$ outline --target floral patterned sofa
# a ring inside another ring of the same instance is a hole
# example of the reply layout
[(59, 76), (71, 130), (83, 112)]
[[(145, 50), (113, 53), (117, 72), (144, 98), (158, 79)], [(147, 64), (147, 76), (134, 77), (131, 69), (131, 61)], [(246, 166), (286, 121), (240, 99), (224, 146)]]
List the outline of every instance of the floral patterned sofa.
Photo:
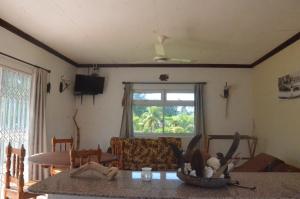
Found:
[(161, 137), (157, 139), (139, 138), (124, 138), (113, 137), (111, 140), (111, 149), (113, 154), (117, 156), (119, 160), (115, 162), (115, 166), (117, 166), (121, 169), (128, 170), (139, 170), (143, 167), (150, 167), (154, 170), (173, 170), (177, 168), (177, 161), (171, 148), (169, 144), (172, 143), (176, 145), (181, 149), (181, 139), (172, 137)]

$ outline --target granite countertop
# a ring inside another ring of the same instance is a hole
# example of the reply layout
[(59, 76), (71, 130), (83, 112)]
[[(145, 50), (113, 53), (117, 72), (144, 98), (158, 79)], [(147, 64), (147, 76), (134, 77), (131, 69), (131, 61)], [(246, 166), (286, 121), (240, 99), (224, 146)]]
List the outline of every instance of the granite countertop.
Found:
[(260, 173), (232, 173), (231, 175), (233, 180), (239, 180), (240, 184), (246, 186), (254, 186), (258, 187), (253, 191), (232, 186), (219, 189), (209, 189), (201, 188), (184, 184), (176, 178), (176, 174), (171, 172), (154, 172), (152, 182), (145, 182), (140, 179), (140, 172), (120, 171), (115, 181), (109, 181), (101, 179), (75, 178), (68, 177), (70, 172), (66, 171), (54, 176), (48, 178), (29, 187), (28, 190), (31, 192), (43, 194), (60, 194), (86, 196), (92, 196), (116, 198), (136, 198), (154, 199), (158, 198), (171, 199), (181, 199), (188, 198), (192, 199), (201, 198), (265, 198), (300, 198), (300, 173), (272, 173), (268, 172)]

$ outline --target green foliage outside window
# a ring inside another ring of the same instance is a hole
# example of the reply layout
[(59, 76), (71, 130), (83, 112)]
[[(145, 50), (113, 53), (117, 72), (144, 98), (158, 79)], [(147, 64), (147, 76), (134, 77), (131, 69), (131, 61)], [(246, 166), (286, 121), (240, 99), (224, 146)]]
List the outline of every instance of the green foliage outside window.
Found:
[(194, 107), (190, 106), (168, 106), (164, 107), (156, 106), (143, 106), (133, 105), (133, 125), (135, 133), (168, 133), (183, 134), (194, 133)]

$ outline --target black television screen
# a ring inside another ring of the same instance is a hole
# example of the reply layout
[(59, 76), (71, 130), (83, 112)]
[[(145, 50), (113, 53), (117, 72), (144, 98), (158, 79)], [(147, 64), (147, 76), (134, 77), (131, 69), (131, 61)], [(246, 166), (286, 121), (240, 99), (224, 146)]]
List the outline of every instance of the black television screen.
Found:
[(104, 77), (94, 76), (80, 75), (76, 75), (75, 84), (75, 94), (80, 95), (92, 95), (101, 94), (103, 93), (104, 83), (105, 78)]

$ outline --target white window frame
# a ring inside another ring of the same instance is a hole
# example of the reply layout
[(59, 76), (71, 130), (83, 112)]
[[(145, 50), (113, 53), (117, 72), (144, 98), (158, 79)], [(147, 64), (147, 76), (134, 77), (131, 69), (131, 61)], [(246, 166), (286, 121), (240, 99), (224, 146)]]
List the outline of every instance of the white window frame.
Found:
[[(167, 93), (191, 93), (195, 94), (193, 89), (133, 89), (132, 100), (132, 106), (136, 105), (145, 106), (159, 106), (163, 107), (163, 121), (162, 119), (163, 125), (163, 132), (164, 130), (165, 123), (164, 116), (165, 113), (164, 108), (167, 106), (191, 106), (195, 107), (194, 102), (195, 99), (190, 101), (184, 100), (186, 101), (177, 100), (167, 101)], [(195, 135), (195, 132), (189, 133), (139, 133), (135, 133), (134, 131), (134, 136), (137, 137), (191, 137)], [(134, 100), (133, 98), (133, 94), (135, 93), (161, 93), (161, 100)]]

